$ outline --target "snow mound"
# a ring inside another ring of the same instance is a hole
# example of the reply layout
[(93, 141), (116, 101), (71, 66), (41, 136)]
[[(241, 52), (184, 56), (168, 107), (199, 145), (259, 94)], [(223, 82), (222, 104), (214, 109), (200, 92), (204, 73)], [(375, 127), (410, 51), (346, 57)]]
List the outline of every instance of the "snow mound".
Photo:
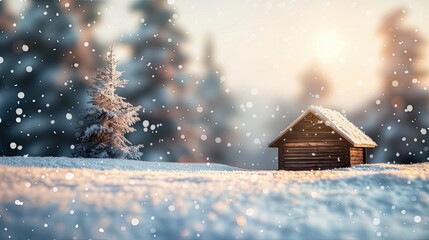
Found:
[[(220, 165), (213, 165), (221, 171), (195, 164), (143, 163), (138, 161), (53, 158), (0, 158), (0, 239), (202, 239), (387, 239), (429, 239), (429, 163), (410, 165), (391, 165), (387, 164), (365, 165), (335, 170), (290, 172), (286, 171), (240, 171)], [(146, 168), (158, 170), (149, 172)]]
[(56, 157), (2, 157), (0, 160), (0, 164), (3, 165), (25, 167), (34, 167), (57, 168), (83, 168), (103, 170), (115, 169), (118, 170), (148, 171), (171, 170), (184, 170), (188, 171), (207, 170), (226, 170), (224, 171), (240, 170), (241, 169), (225, 165), (209, 163), (178, 163), (156, 162), (149, 162), (134, 160), (118, 159), (96, 158), (78, 158)]

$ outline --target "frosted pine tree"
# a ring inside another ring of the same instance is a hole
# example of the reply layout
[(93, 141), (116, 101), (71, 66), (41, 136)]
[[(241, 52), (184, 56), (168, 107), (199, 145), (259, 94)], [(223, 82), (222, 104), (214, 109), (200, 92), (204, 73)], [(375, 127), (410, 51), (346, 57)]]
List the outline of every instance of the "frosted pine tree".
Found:
[(119, 96), (114, 92), (118, 88), (124, 88), (128, 81), (120, 79), (122, 73), (116, 70), (116, 66), (118, 62), (111, 47), (106, 58), (107, 67), (94, 78), (95, 82), (88, 92), (91, 98), (90, 103), (93, 105), (83, 114), (84, 126), (78, 129), (77, 132), (80, 142), (76, 147), (74, 155), (78, 157), (114, 158), (139, 159), (142, 153), (138, 151), (141, 145), (134, 146), (125, 138), (125, 134), (136, 131), (132, 125), (139, 121), (138, 112), (141, 107), (136, 107), (125, 101), (125, 98)]

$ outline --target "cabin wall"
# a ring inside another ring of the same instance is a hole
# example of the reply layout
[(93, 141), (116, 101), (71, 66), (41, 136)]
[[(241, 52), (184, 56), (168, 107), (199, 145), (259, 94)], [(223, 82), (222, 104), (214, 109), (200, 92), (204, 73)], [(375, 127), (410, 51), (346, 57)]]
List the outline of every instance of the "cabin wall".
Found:
[(294, 126), (292, 130), (285, 133), (283, 143), (278, 147), (282, 149), (279, 152), (279, 169), (290, 170), (308, 170), (327, 169), (350, 166), (350, 150), (351, 145), (316, 116), (314, 114), (310, 113)]
[(365, 153), (364, 148), (359, 148), (351, 147), (350, 150), (350, 160), (351, 166), (352, 166), (360, 164), (364, 164), (365, 162)]
[(283, 156), (283, 151), (285, 150), (281, 147), (279, 147), (278, 150), (278, 169), (282, 169), (282, 165), (283, 165), (282, 161), (281, 156)]

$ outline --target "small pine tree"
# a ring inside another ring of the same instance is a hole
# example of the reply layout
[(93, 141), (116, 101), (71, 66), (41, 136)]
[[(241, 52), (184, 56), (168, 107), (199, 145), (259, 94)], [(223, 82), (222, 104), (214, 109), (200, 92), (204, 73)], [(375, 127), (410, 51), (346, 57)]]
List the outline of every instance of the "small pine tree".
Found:
[(94, 79), (96, 83), (87, 91), (91, 98), (89, 102), (93, 105), (82, 115), (84, 122), (84, 126), (78, 129), (77, 132), (80, 142), (76, 147), (74, 155), (78, 157), (113, 158), (140, 159), (141, 153), (139, 150), (142, 145), (132, 146), (130, 141), (127, 140), (124, 135), (135, 131), (132, 125), (139, 121), (138, 112), (142, 106), (136, 107), (125, 101), (125, 98), (118, 96), (115, 92), (116, 88), (122, 88), (127, 84), (128, 80), (123, 80), (119, 79), (122, 73), (116, 70), (116, 66), (118, 62), (111, 47), (104, 61), (108, 64), (104, 71), (100, 71)]

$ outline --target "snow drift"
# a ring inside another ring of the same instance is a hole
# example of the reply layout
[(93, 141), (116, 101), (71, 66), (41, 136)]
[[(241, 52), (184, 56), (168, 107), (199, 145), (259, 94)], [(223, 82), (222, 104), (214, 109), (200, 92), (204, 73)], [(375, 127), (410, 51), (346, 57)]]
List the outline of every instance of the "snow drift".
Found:
[(375, 239), (427, 239), (429, 235), (429, 163), (410, 165), (391, 165), (387, 164), (361, 165), (348, 169), (294, 172), (280, 171), (250, 171), (214, 164), (186, 164), (156, 163), (109, 159), (87, 159), (3, 157), (0, 161), (0, 239), (173, 239)]

